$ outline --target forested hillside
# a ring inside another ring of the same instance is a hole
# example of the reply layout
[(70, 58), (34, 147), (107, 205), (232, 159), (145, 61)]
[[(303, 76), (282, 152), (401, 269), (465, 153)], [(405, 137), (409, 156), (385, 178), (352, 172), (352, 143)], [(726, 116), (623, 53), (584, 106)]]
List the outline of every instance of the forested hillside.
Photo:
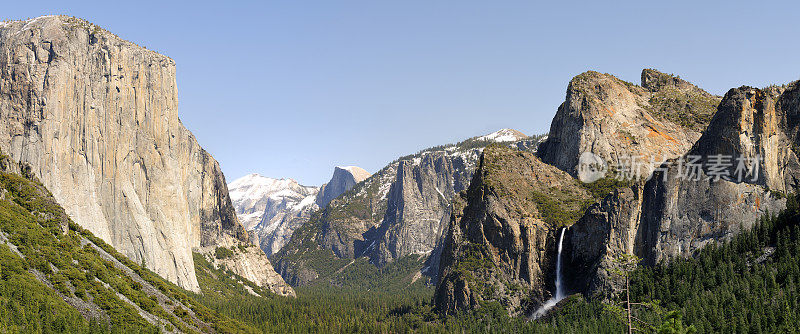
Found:
[(687, 324), (692, 324), (701, 332), (754, 333), (792, 333), (800, 330), (800, 292), (797, 287), (800, 280), (800, 213), (795, 195), (789, 197), (786, 210), (775, 216), (763, 217), (751, 231), (740, 234), (723, 246), (711, 246), (703, 249), (691, 259), (676, 260), (668, 265), (640, 268), (633, 276), (632, 295), (642, 300), (659, 300), (664, 308), (682, 310)]

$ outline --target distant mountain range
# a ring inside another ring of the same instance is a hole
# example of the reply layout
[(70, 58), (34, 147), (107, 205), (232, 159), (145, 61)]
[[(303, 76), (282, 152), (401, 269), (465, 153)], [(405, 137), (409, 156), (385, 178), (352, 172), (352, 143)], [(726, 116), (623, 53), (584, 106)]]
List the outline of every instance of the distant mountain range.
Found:
[[(502, 129), (493, 133), (468, 139), (459, 143), (433, 147), (412, 155), (401, 157), (371, 176), (357, 167), (337, 167), (332, 178), (317, 195), (316, 203), (329, 205), (309, 214), (311, 210), (298, 214), (289, 210), (278, 215), (291, 218), (275, 225), (280, 227), (267, 231), (263, 229), (259, 231), (262, 249), (286, 266), (281, 273), (300, 285), (325, 275), (303, 260), (289, 261), (286, 256), (303, 258), (318, 253), (309, 249), (328, 250), (337, 258), (356, 258), (366, 256), (375, 264), (381, 266), (398, 258), (412, 254), (423, 254), (427, 257), (435, 249), (442, 232), (442, 225), (449, 213), (449, 202), (456, 193), (466, 188), (483, 147), (493, 143), (533, 150), (544, 137), (529, 137), (516, 130)], [(236, 203), (254, 203), (262, 200), (253, 198), (237, 200), (238, 195), (232, 195), (242, 221), (255, 214), (245, 206)], [(299, 244), (308, 243), (309, 239), (319, 240), (319, 244), (300, 250), (295, 249)], [(269, 243), (280, 239), (286, 251), (279, 252), (278, 243)], [(230, 184), (232, 190), (241, 186), (238, 179)], [(291, 237), (297, 229), (303, 229), (302, 236)], [(326, 189), (338, 190), (333, 195)], [(323, 224), (322, 230), (317, 229), (318, 224)], [(435, 275), (435, 270), (425, 271)], [(312, 237), (308, 233), (318, 234)], [(435, 266), (435, 261), (429, 264)]]
[(291, 179), (274, 179), (255, 174), (251, 174), (238, 179), (229, 184), (230, 195), (238, 216), (246, 230), (250, 232), (251, 241), (262, 248), (269, 257), (279, 250), (289, 239), (294, 231), (309, 219), (312, 213), (321, 207), (325, 207), (330, 200), (349, 190), (358, 183), (369, 177), (369, 173), (355, 165), (345, 167), (336, 167), (330, 181), (320, 187), (304, 186)]
[[(301, 185), (291, 179), (275, 179), (255, 174), (249, 174), (228, 184), (232, 202), (239, 218), (246, 230), (251, 232), (251, 239), (263, 249), (267, 255), (271, 256), (282, 248), (288, 241), (294, 231), (310, 219), (312, 213), (327, 206), (332, 200), (351, 189), (358, 183), (370, 177), (368, 172), (358, 166), (336, 166), (330, 181), (319, 187)], [(511, 129), (503, 129), (487, 135), (473, 138), (468, 141), (483, 144), (490, 143), (512, 143), (524, 146), (528, 137), (519, 131)], [(391, 182), (387, 181), (381, 187), (388, 191)], [(542, 138), (533, 138), (534, 142)], [(475, 160), (478, 156), (473, 156), (471, 160)]]

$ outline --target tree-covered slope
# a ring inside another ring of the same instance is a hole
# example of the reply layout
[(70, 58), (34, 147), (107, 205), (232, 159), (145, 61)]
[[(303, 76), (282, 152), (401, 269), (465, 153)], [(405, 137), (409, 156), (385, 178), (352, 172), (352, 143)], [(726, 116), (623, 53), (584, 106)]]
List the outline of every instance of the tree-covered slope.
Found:
[(641, 267), (633, 276), (632, 294), (643, 300), (659, 300), (665, 308), (682, 310), (687, 324), (694, 325), (700, 333), (713, 332), (738, 333), (791, 333), (800, 331), (800, 240), (800, 213), (798, 209), (797, 196), (789, 196), (786, 210), (776, 216), (762, 218), (753, 229), (738, 235), (723, 245), (706, 247), (691, 258), (675, 260), (668, 265), (661, 264), (653, 267)]
[(50, 332), (234, 332), (247, 331), (247, 327), (218, 315), (187, 295), (185, 291), (126, 258), (100, 239), (71, 221), (49, 192), (32, 174), (29, 167), (12, 161), (5, 156), (0, 156), (0, 299), (0, 331), (23, 333)]

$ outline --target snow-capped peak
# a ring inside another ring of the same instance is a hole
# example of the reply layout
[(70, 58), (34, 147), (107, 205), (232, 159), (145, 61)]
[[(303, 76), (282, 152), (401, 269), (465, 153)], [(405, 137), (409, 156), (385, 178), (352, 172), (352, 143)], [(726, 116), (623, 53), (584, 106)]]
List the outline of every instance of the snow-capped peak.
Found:
[(507, 142), (519, 140), (527, 138), (527, 136), (521, 132), (516, 130), (512, 129), (505, 128), (484, 136), (478, 137), (479, 140), (499, 142)]
[(304, 186), (292, 179), (278, 179), (266, 177), (253, 173), (235, 180), (228, 185), (230, 197), (242, 225), (248, 230), (255, 228), (266, 215), (271, 215), (269, 206), (284, 206), (291, 209), (301, 204), (306, 207), (310, 201), (312, 203), (318, 191), (317, 187)]
[(247, 175), (232, 182), (228, 186), (231, 199), (235, 202), (247, 198), (253, 199), (267, 196), (284, 189), (299, 187), (303, 187), (292, 179), (278, 179), (266, 177), (255, 173)]

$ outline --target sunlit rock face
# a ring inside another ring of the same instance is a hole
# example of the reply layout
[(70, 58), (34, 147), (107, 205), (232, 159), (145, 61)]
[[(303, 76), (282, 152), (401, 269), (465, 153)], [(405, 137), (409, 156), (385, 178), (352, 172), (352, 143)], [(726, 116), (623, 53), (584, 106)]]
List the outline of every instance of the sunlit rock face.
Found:
[(480, 306), (483, 301), (496, 300), (511, 314), (528, 314), (555, 294), (555, 268), (560, 226), (547, 216), (552, 207), (542, 206), (542, 197), (550, 197), (550, 203), (570, 212), (578, 212), (590, 196), (577, 180), (565, 172), (544, 163), (532, 154), (501, 147), (490, 147), (485, 150), (468, 190), (454, 200), (453, 211), (444, 240), (439, 266), (439, 278), (435, 298), (436, 307), (441, 313), (452, 314)]
[[(350, 258), (369, 257), (371, 264), (382, 266), (401, 258), (414, 255), (427, 256), (427, 261), (420, 272), (435, 281), (443, 238), (450, 220), (452, 202), (459, 192), (467, 189), (482, 152), (487, 145), (497, 145), (525, 151), (535, 151), (542, 137), (529, 137), (519, 131), (511, 129), (501, 129), (492, 133), (467, 139), (458, 143), (436, 146), (417, 153), (399, 158), (332, 200), (311, 217), (309, 223), (298, 228), (290, 241), (274, 257), (278, 270), (288, 282), (294, 285), (301, 285), (320, 277), (320, 271), (327, 269), (312, 265), (312, 261), (317, 254), (330, 252), (335, 258)], [(345, 168), (337, 168), (332, 179), (324, 188), (340, 183), (337, 179), (349, 179), (352, 173)], [(317, 198), (318, 204), (326, 190), (322, 189)]]
[[(607, 74), (590, 71), (579, 75), (572, 79), (567, 89), (566, 99), (558, 109), (552, 121), (548, 138), (539, 148), (537, 153), (544, 162), (557, 167), (583, 180), (584, 176), (579, 168), (579, 160), (582, 154), (589, 152), (610, 164), (634, 156), (644, 162), (658, 162), (680, 156), (688, 151), (706, 126), (720, 99), (677, 77), (647, 69), (642, 72), (641, 85), (634, 85)], [(642, 165), (641, 175), (647, 176), (652, 170), (649, 165)]]

